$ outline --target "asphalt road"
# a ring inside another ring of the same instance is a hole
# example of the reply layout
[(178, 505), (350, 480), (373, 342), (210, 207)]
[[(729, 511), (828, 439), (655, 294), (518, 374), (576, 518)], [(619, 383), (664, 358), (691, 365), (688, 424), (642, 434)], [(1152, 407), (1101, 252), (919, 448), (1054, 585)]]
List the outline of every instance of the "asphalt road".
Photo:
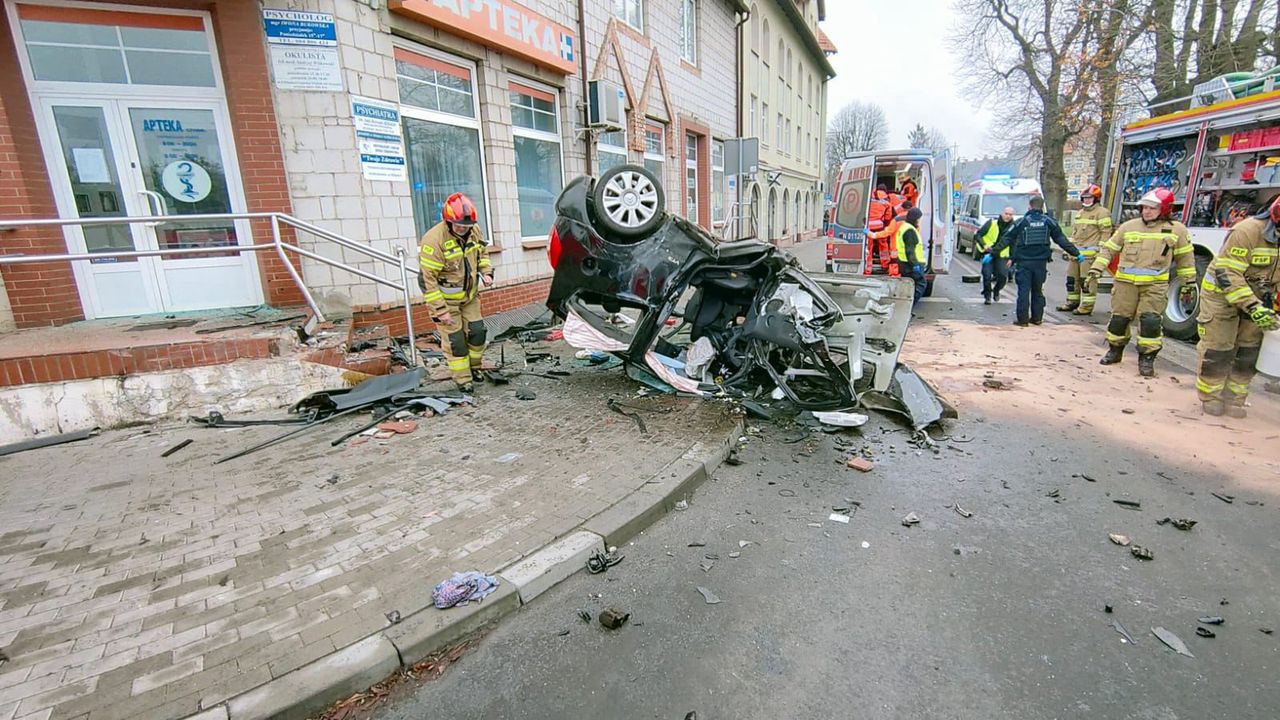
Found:
[[(737, 465), (724, 467), (690, 499), (690, 508), (667, 516), (621, 550), (627, 559), (603, 576), (576, 575), (505, 621), (442, 676), (379, 710), (385, 720), (497, 718), (948, 718), (965, 719), (1136, 718), (1141, 720), (1274, 719), (1280, 712), (1280, 636), (1258, 628), (1280, 628), (1277, 516), (1280, 492), (1256, 490), (1229, 505), (1207, 495), (1230, 480), (1200, 465), (1142, 451), (1140, 439), (1089, 432), (1087, 441), (1034, 414), (989, 412), (989, 407), (948, 423), (937, 453), (913, 447), (901, 427), (877, 416), (862, 430), (830, 435), (756, 423)], [(1008, 323), (1009, 304), (985, 307), (956, 276), (938, 281), (939, 301), (923, 305), (917, 323)], [(1107, 541), (1107, 532), (1132, 531), (1157, 552), (1155, 561), (1141, 562)], [(631, 623), (614, 632), (578, 619), (579, 608), (595, 614), (610, 605), (631, 612)], [(1195, 658), (1176, 655), (1152, 636), (1152, 627), (1167, 627), (1185, 642)], [(843, 467), (851, 449), (872, 450), (877, 467), (865, 475)], [(1214, 639), (1196, 637), (1197, 617), (1226, 616)], [(1162, 515), (1196, 518), (1200, 524), (1190, 533), (1155, 524)], [(1119, 498), (1140, 498), (1142, 510), (1129, 510), (1111, 502)], [(829, 519), (836, 508), (849, 508), (848, 524)], [(1111, 622), (1119, 622), (1137, 643), (1125, 643)], [(913, 511), (923, 522), (909, 529), (900, 521)], [(708, 605), (698, 587), (709, 589), (721, 602)], [(956, 503), (974, 515), (967, 519), (948, 506)]]

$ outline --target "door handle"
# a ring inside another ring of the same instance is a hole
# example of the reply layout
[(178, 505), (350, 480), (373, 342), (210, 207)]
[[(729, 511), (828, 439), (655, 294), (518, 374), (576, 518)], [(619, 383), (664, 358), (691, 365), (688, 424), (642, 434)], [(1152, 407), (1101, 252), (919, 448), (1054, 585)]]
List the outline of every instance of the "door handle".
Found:
[[(162, 195), (154, 191), (146, 190), (139, 190), (140, 194), (147, 198), (148, 206), (151, 210), (154, 216), (164, 216), (168, 215), (167, 205)], [(163, 224), (163, 220), (145, 223), (149, 227), (155, 227)]]

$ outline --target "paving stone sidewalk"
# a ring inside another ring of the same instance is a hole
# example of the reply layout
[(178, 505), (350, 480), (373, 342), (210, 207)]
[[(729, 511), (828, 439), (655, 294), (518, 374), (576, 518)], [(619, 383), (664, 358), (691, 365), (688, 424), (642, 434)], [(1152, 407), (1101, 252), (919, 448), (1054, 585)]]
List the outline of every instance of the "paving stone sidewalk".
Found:
[[(722, 404), (666, 397), (634, 398), (636, 386), (617, 370), (582, 369), (559, 381), (523, 376), (510, 387), (481, 389), (477, 408), (421, 421), (417, 433), (331, 449), (329, 441), (358, 422), (337, 420), (330, 428), (241, 459), (213, 466), (214, 459), (280, 432), (280, 428), (207, 429), (190, 426), (112, 431), (84, 442), (0, 457), (0, 645), (8, 659), (0, 662), (0, 718), (181, 718), (207, 709), (385, 629), (392, 610), (407, 615), (429, 605), (432, 586), (456, 570), (497, 571), (571, 531), (635, 491), (692, 447), (722, 444), (736, 423)], [(648, 435), (605, 405), (610, 396), (642, 408)], [(517, 401), (513, 389), (521, 384), (537, 391), (536, 401)], [(159, 454), (186, 437), (196, 442), (164, 460)]]

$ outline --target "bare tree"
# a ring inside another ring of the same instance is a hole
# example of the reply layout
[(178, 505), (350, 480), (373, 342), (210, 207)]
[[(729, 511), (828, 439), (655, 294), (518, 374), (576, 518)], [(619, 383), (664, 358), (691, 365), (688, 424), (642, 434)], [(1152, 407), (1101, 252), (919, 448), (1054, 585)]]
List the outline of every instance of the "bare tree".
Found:
[(938, 153), (951, 147), (951, 143), (941, 131), (933, 127), (926, 129), (922, 124), (917, 123), (908, 134), (908, 147), (912, 149), (926, 149)]
[[(1150, 76), (1155, 92), (1150, 104), (1161, 104), (1190, 95), (1196, 85), (1227, 73), (1255, 71), (1262, 65), (1280, 63), (1280, 5), (1274, 0), (1150, 0), (1151, 21), (1148, 27), (1148, 45), (1145, 49), (1153, 60), (1150, 66)], [(1178, 109), (1177, 105), (1166, 105), (1157, 111), (1162, 112)]]
[(851, 154), (884, 148), (888, 138), (888, 126), (883, 109), (874, 103), (854, 101), (840, 109), (831, 120), (828, 127), (826, 152), (828, 167), (837, 166)]
[(1050, 208), (1064, 208), (1067, 188), (1063, 164), (1064, 148), (1067, 141), (1093, 122), (1090, 113), (1098, 70), (1089, 48), (1094, 42), (1091, 6), (1063, 0), (956, 0), (955, 8), (962, 21), (951, 40), (970, 59), (972, 67), (960, 78), (965, 87), (981, 98), (993, 102), (996, 126), (1010, 142), (1036, 140), (1041, 158), (1040, 177)]

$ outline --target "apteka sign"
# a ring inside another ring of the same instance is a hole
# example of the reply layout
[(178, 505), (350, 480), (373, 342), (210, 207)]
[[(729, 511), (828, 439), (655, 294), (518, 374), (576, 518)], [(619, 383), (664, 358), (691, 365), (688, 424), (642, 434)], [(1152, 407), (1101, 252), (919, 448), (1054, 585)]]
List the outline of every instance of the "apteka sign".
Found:
[(398, 14), (439, 27), (487, 46), (506, 51), (565, 74), (572, 74), (578, 69), (577, 38), (571, 30), (512, 0), (390, 0), (388, 7)]

